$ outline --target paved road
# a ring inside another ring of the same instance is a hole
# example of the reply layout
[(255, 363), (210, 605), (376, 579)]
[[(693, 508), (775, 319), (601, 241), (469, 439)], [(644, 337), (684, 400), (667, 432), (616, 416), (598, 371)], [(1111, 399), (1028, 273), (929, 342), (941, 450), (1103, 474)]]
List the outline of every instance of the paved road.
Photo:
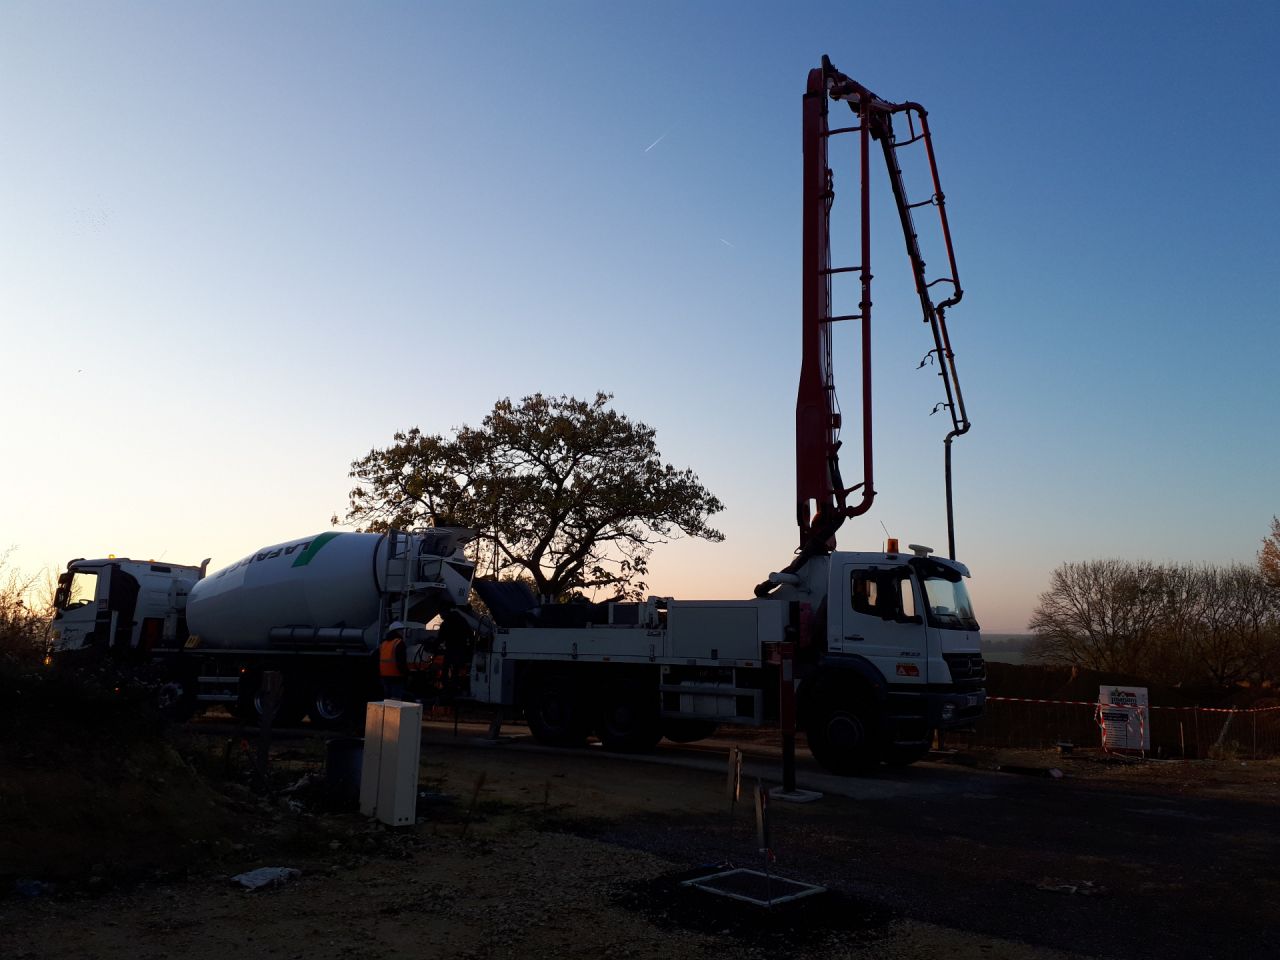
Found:
[[(1004, 775), (984, 773), (945, 763), (923, 763), (899, 770), (885, 770), (873, 778), (840, 777), (824, 772), (800, 745), (796, 752), (797, 788), (853, 799), (891, 799), (897, 797), (945, 797), (980, 789), (993, 776), (1005, 780)], [(740, 746), (745, 752), (743, 775), (745, 783), (761, 780), (770, 785), (781, 784), (781, 748), (769, 743), (744, 743), (731, 737), (720, 736), (693, 744), (678, 745), (663, 741), (655, 753), (635, 755), (608, 754), (596, 743), (582, 751), (586, 755), (621, 763), (661, 765), (726, 774), (728, 751), (731, 746)], [(428, 721), (424, 723), (424, 745), (446, 745), (460, 741), (470, 747), (564, 756), (566, 750), (538, 745), (529, 735), (526, 727), (519, 724), (504, 726), (498, 743), (488, 740), (486, 724), (460, 723), (456, 737), (451, 722)]]

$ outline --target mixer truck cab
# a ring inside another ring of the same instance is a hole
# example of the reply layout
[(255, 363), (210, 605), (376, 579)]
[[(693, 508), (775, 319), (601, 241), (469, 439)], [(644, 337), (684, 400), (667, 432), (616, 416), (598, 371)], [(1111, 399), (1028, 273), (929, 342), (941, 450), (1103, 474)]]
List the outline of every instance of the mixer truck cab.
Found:
[(111, 557), (104, 559), (77, 559), (68, 563), (66, 571), (58, 577), (54, 617), (49, 634), (50, 653), (98, 650), (145, 655), (182, 631), (181, 615), (192, 586), (204, 576), (208, 559), (200, 567)]

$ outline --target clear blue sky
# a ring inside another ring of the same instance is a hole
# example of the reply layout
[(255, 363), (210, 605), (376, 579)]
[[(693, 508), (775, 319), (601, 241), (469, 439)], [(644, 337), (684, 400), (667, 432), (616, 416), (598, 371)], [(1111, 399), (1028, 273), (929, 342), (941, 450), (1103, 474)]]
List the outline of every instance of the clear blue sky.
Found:
[[(958, 553), (972, 568), (984, 628), (1019, 632), (1057, 563), (1104, 556), (1214, 562), (1251, 561), (1280, 501), (1276, 405), (1277, 176), (1280, 7), (1267, 3), (947, 3), (810, 5), (515, 3), (8, 3), (0, 7), (0, 301), (5, 456), (0, 461), (0, 542), (24, 570), (110, 553), (222, 565), (261, 545), (320, 530), (345, 503), (347, 464), (410, 424), (432, 432), (479, 420), (500, 395), (611, 390), (618, 408), (654, 426), (666, 458), (694, 468), (724, 502), (725, 545), (681, 541), (654, 554), (653, 591), (690, 597), (738, 596), (788, 560), (793, 543), (793, 405), (799, 354), (800, 93), (822, 54), (888, 99), (919, 99), (930, 111), (966, 295), (950, 322), (974, 431), (955, 446)], [(877, 506), (841, 533), (843, 548), (877, 548), (884, 532), (945, 549), (937, 379), (914, 368), (928, 346), (894, 224), (881, 199), (876, 224)], [(836, 357), (846, 409), (856, 399), (854, 347), (841, 341)]]

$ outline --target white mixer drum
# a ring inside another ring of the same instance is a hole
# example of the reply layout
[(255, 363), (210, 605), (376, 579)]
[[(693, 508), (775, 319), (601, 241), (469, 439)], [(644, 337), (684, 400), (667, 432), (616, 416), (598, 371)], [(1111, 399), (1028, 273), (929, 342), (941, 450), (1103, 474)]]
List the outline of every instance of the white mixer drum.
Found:
[[(197, 582), (189, 594), (186, 613), (190, 633), (199, 636), (201, 646), (220, 648), (259, 648), (267, 646), (271, 629), (295, 627), (323, 629), (334, 628), (366, 630), (377, 625), (387, 549), (387, 536), (373, 533), (327, 532), (311, 537), (267, 547)], [(367, 645), (377, 644), (376, 629), (365, 637)]]

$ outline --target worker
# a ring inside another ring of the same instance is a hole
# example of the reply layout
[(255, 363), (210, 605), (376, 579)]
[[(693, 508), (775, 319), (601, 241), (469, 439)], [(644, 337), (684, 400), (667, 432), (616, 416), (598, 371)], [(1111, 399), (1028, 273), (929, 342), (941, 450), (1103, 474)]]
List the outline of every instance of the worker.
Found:
[(438, 636), (444, 651), (444, 663), (446, 672), (445, 687), (448, 692), (455, 694), (464, 692), (470, 672), (470, 663), (474, 639), (474, 633), (464, 614), (455, 608), (444, 612)]
[(408, 665), (407, 652), (404, 636), (404, 624), (399, 621), (394, 621), (387, 626), (382, 642), (379, 647), (379, 672), (385, 700), (407, 700), (405, 683), (408, 675)]

